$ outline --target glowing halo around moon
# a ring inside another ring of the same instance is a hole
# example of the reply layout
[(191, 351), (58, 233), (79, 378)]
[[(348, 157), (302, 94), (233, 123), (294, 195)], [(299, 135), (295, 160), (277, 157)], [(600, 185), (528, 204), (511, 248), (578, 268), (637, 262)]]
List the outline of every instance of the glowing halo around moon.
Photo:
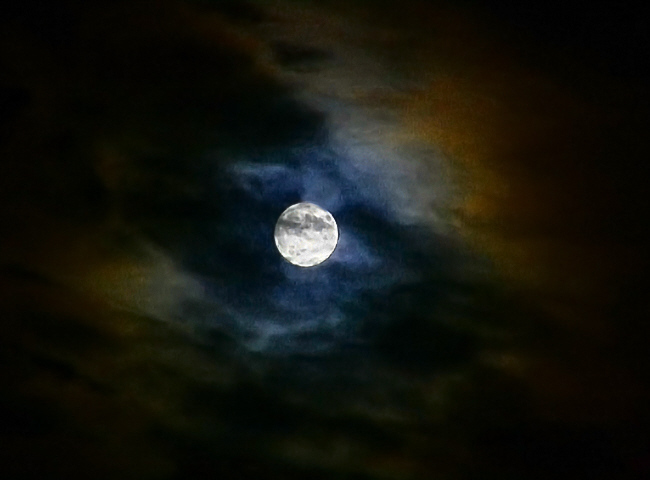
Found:
[(276, 224), (274, 234), (275, 243), (280, 254), (290, 263), (301, 267), (312, 267), (320, 264), (329, 258), (336, 248), (339, 237), (338, 227), (331, 213), (314, 204), (306, 202), (302, 202), (293, 205), (286, 209), (280, 216)]

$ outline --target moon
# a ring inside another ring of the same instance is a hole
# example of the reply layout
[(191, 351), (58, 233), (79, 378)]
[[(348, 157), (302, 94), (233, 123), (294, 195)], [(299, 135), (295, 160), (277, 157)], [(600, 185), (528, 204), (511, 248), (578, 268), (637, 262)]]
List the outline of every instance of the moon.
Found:
[(337, 224), (330, 212), (314, 204), (306, 202), (301, 202), (288, 207), (280, 216), (276, 224), (274, 234), (275, 243), (280, 254), (290, 263), (301, 267), (312, 267), (320, 264), (329, 258), (337, 246), (339, 235)]

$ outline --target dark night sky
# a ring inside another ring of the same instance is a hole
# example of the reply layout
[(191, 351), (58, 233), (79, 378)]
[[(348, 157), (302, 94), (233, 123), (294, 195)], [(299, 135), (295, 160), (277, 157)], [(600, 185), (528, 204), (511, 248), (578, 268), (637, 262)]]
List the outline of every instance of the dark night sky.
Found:
[[(619, 4), (583, 5), (578, 2), (376, 1), (251, 1), (187, 0), (90, 2), (27, 0), (0, 6), (0, 384), (0, 478), (197, 479), (557, 479), (638, 479), (650, 477), (648, 357), (647, 246), (648, 70), (650, 43), (642, 11)], [(280, 212), (300, 200), (316, 203), (333, 213), (341, 232), (339, 247), (324, 264), (307, 270), (290, 265), (279, 256), (271, 235)]]

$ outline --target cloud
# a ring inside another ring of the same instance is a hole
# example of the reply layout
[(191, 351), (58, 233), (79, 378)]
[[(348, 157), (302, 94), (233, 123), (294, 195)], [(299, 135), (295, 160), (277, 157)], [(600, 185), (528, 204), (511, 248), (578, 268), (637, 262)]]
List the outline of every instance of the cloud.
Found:
[[(612, 241), (620, 252), (630, 247), (602, 218), (643, 239), (632, 220), (619, 214), (641, 197), (631, 192), (614, 206), (608, 193), (606, 157), (631, 159), (641, 151), (621, 122), (625, 95), (611, 100), (619, 117), (567, 86), (556, 76), (539, 72), (464, 13), (408, 1), (398, 9), (384, 2), (277, 3), (177, 2), (44, 7), (42, 18), (27, 11), (39, 2), (29, 2), (8, 17), (8, 47), (1, 50), (11, 85), (1, 90), (3, 159), (0, 217), (10, 235), (1, 240), (2, 353), (15, 368), (2, 374), (7, 388), (0, 401), (10, 455), (22, 459), (38, 457), (34, 469), (72, 475), (72, 468), (112, 476), (128, 471), (141, 478), (259, 477), (357, 475), (375, 478), (498, 477), (516, 464), (516, 476), (555, 476), (560, 466), (543, 463), (557, 449), (585, 472), (610, 471), (623, 456), (615, 439), (640, 429), (626, 423), (645, 403), (637, 364), (643, 364), (643, 344), (634, 336), (643, 307), (640, 274), (627, 276), (640, 250), (608, 257)], [(328, 261), (315, 269), (297, 269), (282, 260), (273, 243), (272, 232), (280, 212), (298, 201), (311, 201), (333, 212), (341, 231), (340, 245)], [(610, 131), (629, 146), (620, 151), (594, 133)], [(30, 462), (14, 462), (8, 471), (29, 474)]]

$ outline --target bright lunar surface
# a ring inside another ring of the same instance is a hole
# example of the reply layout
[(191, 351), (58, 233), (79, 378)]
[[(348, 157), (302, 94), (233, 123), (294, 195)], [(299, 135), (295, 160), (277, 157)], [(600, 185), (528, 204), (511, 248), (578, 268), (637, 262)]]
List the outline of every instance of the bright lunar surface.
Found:
[(288, 207), (280, 216), (276, 225), (274, 235), (276, 246), (283, 257), (292, 264), (303, 267), (315, 266), (325, 261), (334, 251), (338, 242), (338, 227), (332, 215), (327, 211), (312, 203), (303, 202)]

